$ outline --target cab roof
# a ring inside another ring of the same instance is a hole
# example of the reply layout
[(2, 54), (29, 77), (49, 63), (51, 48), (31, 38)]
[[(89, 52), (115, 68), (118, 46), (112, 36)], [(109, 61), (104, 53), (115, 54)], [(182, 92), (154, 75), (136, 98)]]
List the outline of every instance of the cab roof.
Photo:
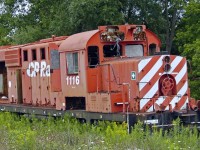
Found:
[(94, 35), (100, 31), (98, 30), (91, 30), (93, 31), (89, 31), (75, 34), (70, 36), (65, 40), (62, 42), (59, 48), (59, 52), (69, 51), (76, 50), (81, 50), (86, 48), (88, 42), (91, 38)]

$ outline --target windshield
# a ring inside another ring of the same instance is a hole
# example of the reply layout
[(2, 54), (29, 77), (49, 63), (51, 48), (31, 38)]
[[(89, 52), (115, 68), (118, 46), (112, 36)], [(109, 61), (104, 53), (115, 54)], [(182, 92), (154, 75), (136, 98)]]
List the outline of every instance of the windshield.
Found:
[(142, 56), (144, 55), (143, 46), (141, 45), (126, 45), (125, 48), (125, 54), (127, 57), (131, 57)]

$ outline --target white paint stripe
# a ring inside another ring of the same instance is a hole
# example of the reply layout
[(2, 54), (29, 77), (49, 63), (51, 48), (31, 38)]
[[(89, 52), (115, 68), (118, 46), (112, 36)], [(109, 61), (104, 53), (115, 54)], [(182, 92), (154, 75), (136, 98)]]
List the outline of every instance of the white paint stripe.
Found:
[(158, 81), (160, 80), (157, 80), (157, 81), (153, 86), (147, 93), (143, 98), (143, 99), (140, 100), (140, 109), (142, 109), (146, 103), (151, 99), (149, 98), (152, 98), (154, 94), (158, 91)]
[(148, 58), (148, 59), (141, 60), (138, 65), (138, 72), (140, 73), (143, 68), (150, 62), (152, 58)]
[(149, 112), (153, 112), (153, 105), (146, 111)]
[(187, 91), (188, 87), (188, 83), (187, 80), (182, 88), (181, 88), (177, 94), (178, 95), (180, 95), (180, 97), (174, 97), (170, 103), (172, 106), (172, 108), (173, 110), (175, 106), (175, 102), (176, 103), (180, 100), (178, 99), (182, 99), (181, 98)]
[(176, 57), (171, 63), (171, 69), (168, 73), (168, 74), (172, 74), (172, 73), (180, 62), (182, 61), (183, 57), (177, 56)]
[[(166, 98), (165, 96), (160, 96), (155, 103), (157, 103), (159, 106), (163, 103)], [(151, 107), (146, 111), (148, 112), (152, 112), (153, 110), (153, 105), (151, 109)], [(169, 110), (169, 106), (168, 105), (165, 109), (165, 110)]]
[[(163, 64), (162, 60), (164, 56), (162, 56), (151, 69), (143, 78), (140, 82), (143, 82), (141, 83), (139, 83), (139, 90), (141, 91), (147, 83), (146, 82), (149, 82), (152, 78), (162, 65)], [(167, 73), (170, 74), (174, 71), (178, 64), (182, 61), (183, 57), (177, 56), (176, 57), (173, 61), (172, 60), (171, 67), (172, 67), (170, 71)], [(185, 67), (186, 67), (186, 71), (187, 70), (187, 66), (185, 66), (186, 64), (185, 64), (181, 71), (183, 71), (177, 74), (179, 74), (184, 72), (185, 71)], [(166, 74), (165, 72), (162, 74)], [(145, 83), (143, 83), (144, 81)]]
[(160, 96), (156, 102), (158, 105), (162, 104), (165, 99), (164, 96)]
[(187, 64), (185, 63), (183, 67), (178, 74), (177, 76), (176, 74), (175, 81), (176, 79), (176, 84), (178, 84), (183, 77), (187, 72)]
[[(158, 90), (158, 80), (153, 86), (147, 93), (144, 97), (144, 98), (140, 100), (140, 109), (142, 109), (145, 105), (153, 96)], [(187, 72), (187, 68), (186, 63), (181, 70), (175, 78), (177, 84), (179, 83), (182, 78), (186, 73)], [(183, 57), (178, 56), (172, 61), (171, 65), (172, 67), (170, 71), (168, 74), (172, 73), (180, 62), (182, 61)], [(182, 88), (181, 88), (177, 94), (178, 95), (182, 96), (183, 95), (186, 93), (188, 87), (188, 83), (186, 82)], [(148, 82), (149, 82), (152, 77), (149, 77), (148, 73), (153, 71), (154, 73), (158, 72), (152, 69), (151, 69), (140, 82), (143, 82), (143, 81), (148, 79), (149, 80), (144, 82)], [(172, 106), (172, 110), (175, 106), (175, 103), (179, 101), (179, 99), (176, 95), (176, 97), (174, 97), (170, 103)], [(164, 99), (162, 95), (161, 98), (160, 96), (156, 102), (159, 105), (163, 103), (165, 99)], [(148, 112), (153, 111), (153, 106), (152, 106), (146, 111)], [(141, 85), (140, 90), (146, 85), (146, 83)], [(161, 64), (163, 63), (158, 61), (161, 61), (160, 60), (160, 58), (156, 63), (157, 64), (159, 62)], [(167, 106), (167, 108), (165, 110), (169, 109), (169, 106)], [(154, 66), (156, 66), (155, 64)]]
[(179, 91), (177, 94), (177, 95), (181, 95), (182, 96), (187, 92), (188, 86), (188, 81), (186, 81), (184, 85)]
[(178, 72), (173, 72), (176, 68), (178, 64), (182, 61), (183, 57), (177, 56), (176, 57), (172, 62), (171, 64), (171, 68), (169, 72), (167, 72), (159, 73), (160, 77), (161, 76), (165, 74), (176, 74), (177, 76)]
[[(140, 82), (142, 83), (139, 83), (139, 90), (141, 91), (147, 83), (148, 82), (150, 81), (155, 74), (160, 68), (162, 66), (163, 62), (162, 60), (164, 56), (161, 56), (158, 60), (153, 66), (149, 72), (144, 76)], [(143, 83), (144, 82), (146, 83)]]
[(181, 98), (182, 97), (175, 96), (170, 103), (172, 107), (173, 110), (175, 106), (175, 102), (176, 104)]

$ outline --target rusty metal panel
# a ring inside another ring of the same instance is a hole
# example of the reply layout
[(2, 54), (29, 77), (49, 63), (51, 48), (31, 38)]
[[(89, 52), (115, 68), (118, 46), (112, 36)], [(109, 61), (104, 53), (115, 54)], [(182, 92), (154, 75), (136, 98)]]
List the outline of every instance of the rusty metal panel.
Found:
[(15, 69), (11, 68), (8, 68), (7, 72), (8, 74), (8, 97), (10, 102), (15, 103), (17, 102), (17, 96), (18, 98), (17, 91), (17, 84), (16, 77), (16, 73)]
[(110, 94), (108, 93), (89, 93), (87, 97), (86, 106), (86, 111), (95, 112), (99, 112), (108, 113), (112, 112), (111, 103)]
[(98, 97), (97, 93), (90, 93), (87, 95), (86, 104), (86, 111), (93, 112), (98, 112), (98, 107), (97, 109), (98, 103)]
[(50, 80), (51, 84), (50, 82), (51, 86), (51, 92), (57, 92), (61, 91), (61, 79), (60, 64), (60, 55), (58, 51), (58, 46), (56, 44), (52, 43), (49, 44), (50, 56), (50, 63), (51, 73)]
[(5, 50), (0, 50), (0, 61), (5, 61)]
[(111, 74), (110, 73), (110, 66), (108, 65), (103, 65), (105, 66), (101, 66), (101, 71), (103, 80), (102, 81), (102, 91), (110, 91), (111, 90), (110, 87), (111, 80), (110, 79)]
[(32, 88), (31, 90), (32, 86), (31, 83), (31, 79), (26, 73), (26, 69), (23, 69), (22, 72), (22, 80), (23, 78), (22, 83), (22, 87), (23, 99), (23, 103), (26, 104), (32, 104)]
[[(122, 93), (120, 92), (116, 93), (111, 93), (111, 108), (112, 112), (122, 112), (123, 110), (123, 106)], [(126, 95), (126, 101), (123, 103), (127, 104), (128, 100), (128, 94), (126, 93), (125, 97)], [(127, 106), (126, 104), (125, 106)], [(126, 108), (125, 110), (127, 110)]]
[(7, 67), (16, 66), (21, 66), (21, 52), (20, 48), (16, 48), (14, 49), (6, 50), (5, 53), (5, 63)]
[(40, 95), (41, 95), (40, 92), (40, 87), (41, 89), (40, 84), (40, 74), (38, 73), (37, 72), (35, 77), (31, 77), (32, 92), (32, 97), (33, 105), (37, 105), (38, 106), (42, 104), (41, 98)]
[(100, 99), (99, 97), (101, 104), (101, 111), (99, 112), (110, 113), (112, 112), (111, 105), (111, 98), (109, 93), (101, 93), (100, 95)]
[(39, 88), (41, 96), (40, 99), (42, 101), (42, 105), (51, 106), (52, 105), (50, 99), (50, 84), (49, 77), (40, 77), (39, 81), (40, 79), (40, 87)]
[(66, 109), (66, 105), (65, 98), (63, 96), (62, 92), (51, 92), (50, 94), (50, 98), (52, 106), (56, 107), (57, 110), (65, 110)]
[(55, 68), (51, 74), (50, 81), (51, 79), (51, 92), (57, 92), (61, 91), (61, 76), (60, 69), (55, 70)]
[(103, 91), (102, 90), (102, 81), (101, 76), (102, 78), (101, 73), (99, 66), (98, 68), (88, 68), (87, 71), (87, 85), (88, 93), (95, 92)]
[(17, 69), (16, 71), (16, 75), (17, 89), (17, 103), (19, 104), (23, 102), (22, 97), (22, 78), (21, 69)]

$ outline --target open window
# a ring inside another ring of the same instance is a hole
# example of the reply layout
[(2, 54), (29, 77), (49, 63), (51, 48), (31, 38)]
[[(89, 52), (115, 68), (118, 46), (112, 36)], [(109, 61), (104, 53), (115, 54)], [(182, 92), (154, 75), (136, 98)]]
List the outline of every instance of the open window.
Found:
[(149, 47), (149, 54), (150, 56), (155, 54), (156, 50), (156, 44), (150, 44)]
[(119, 47), (115, 44), (112, 45), (104, 45), (103, 48), (104, 57), (117, 57), (122, 55), (122, 47), (120, 44)]
[(76, 53), (68, 53), (66, 54), (67, 64), (67, 73), (70, 74), (77, 74), (78, 72), (78, 68), (79, 70), (78, 65), (78, 52), (74, 52)]
[(28, 61), (28, 52), (29, 51), (25, 50), (23, 52), (23, 61)]
[(40, 54), (41, 60), (47, 59), (46, 58), (45, 48), (40, 48)]
[(36, 49), (32, 49), (32, 58), (33, 62), (35, 60), (37, 60), (37, 58)]
[(99, 65), (99, 48), (96, 46), (89, 46), (88, 49), (88, 67), (90, 68), (94, 68), (98, 63)]
[(144, 54), (143, 46), (141, 45), (126, 45), (125, 48), (125, 55), (128, 57), (132, 57), (143, 56)]

